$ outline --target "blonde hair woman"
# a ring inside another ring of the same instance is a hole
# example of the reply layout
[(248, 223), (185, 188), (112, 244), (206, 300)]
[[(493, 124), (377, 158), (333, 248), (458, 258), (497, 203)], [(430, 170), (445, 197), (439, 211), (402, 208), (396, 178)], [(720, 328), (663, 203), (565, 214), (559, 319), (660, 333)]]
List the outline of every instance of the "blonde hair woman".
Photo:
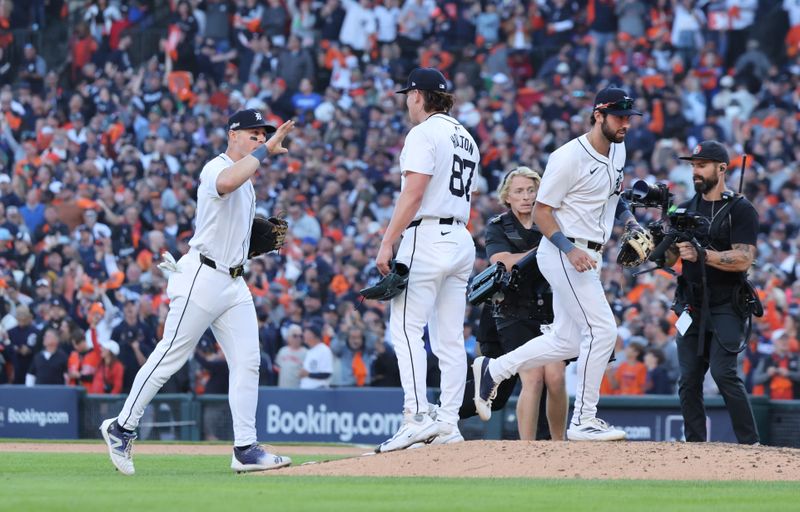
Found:
[[(497, 191), (501, 203), (507, 207), (508, 211), (490, 220), (486, 230), (486, 251), (491, 263), (502, 263), (509, 270), (537, 248), (542, 235), (533, 222), (532, 211), (541, 179), (538, 173), (527, 167), (518, 167), (507, 174)], [(504, 293), (504, 301), (494, 304), (493, 315), (497, 327), (502, 353), (510, 352), (541, 334), (541, 325), (552, 322), (552, 294), (549, 285), (539, 271), (535, 259), (524, 266), (519, 280), (520, 286), (516, 292)], [(564, 440), (568, 402), (564, 379), (564, 362), (559, 361), (541, 367), (519, 371), (522, 388), (517, 404), (516, 410), (520, 440), (536, 440), (540, 406), (543, 387), (547, 386), (547, 417), (552, 440)], [(502, 407), (515, 386), (515, 379), (508, 379), (498, 390), (495, 407)]]

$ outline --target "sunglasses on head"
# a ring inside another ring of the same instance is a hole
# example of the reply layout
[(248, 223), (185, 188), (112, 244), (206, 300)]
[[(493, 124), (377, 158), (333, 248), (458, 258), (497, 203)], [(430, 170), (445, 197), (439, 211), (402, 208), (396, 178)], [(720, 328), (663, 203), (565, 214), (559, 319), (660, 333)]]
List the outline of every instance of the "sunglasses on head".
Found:
[(634, 99), (626, 96), (621, 100), (613, 102), (602, 103), (595, 106), (595, 110), (628, 110), (632, 108), (634, 104)]

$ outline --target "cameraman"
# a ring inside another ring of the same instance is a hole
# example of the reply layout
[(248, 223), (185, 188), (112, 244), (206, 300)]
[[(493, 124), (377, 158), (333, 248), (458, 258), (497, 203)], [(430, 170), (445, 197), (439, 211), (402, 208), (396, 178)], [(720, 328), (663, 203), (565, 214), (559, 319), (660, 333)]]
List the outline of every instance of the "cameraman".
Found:
[[(486, 252), (492, 265), (500, 262), (509, 270), (537, 247), (542, 237), (541, 233), (533, 223), (532, 210), (540, 182), (540, 176), (530, 168), (520, 167), (508, 173), (498, 189), (499, 201), (510, 209), (489, 221), (486, 230)], [(494, 305), (493, 315), (499, 335), (502, 353), (508, 353), (541, 334), (541, 324), (552, 323), (552, 292), (548, 283), (539, 272), (536, 259), (530, 258), (531, 264), (521, 269), (517, 281), (519, 287), (515, 290), (504, 290), (504, 300)], [(540, 367), (519, 372), (522, 386), (516, 409), (520, 440), (532, 440), (536, 438), (543, 384), (547, 389), (546, 407), (550, 433), (553, 440), (564, 440), (568, 402), (564, 374), (565, 362), (559, 361)]]
[[(679, 392), (686, 442), (702, 442), (707, 440), (706, 417), (703, 399), (703, 379), (708, 368), (727, 405), (736, 437), (740, 444), (754, 444), (760, 442), (750, 403), (743, 383), (737, 373), (737, 358), (750, 312), (744, 300), (736, 300), (747, 295), (746, 273), (755, 258), (757, 233), (759, 227), (757, 211), (747, 199), (726, 190), (725, 177), (730, 158), (724, 146), (717, 141), (703, 141), (695, 147), (692, 155), (680, 158), (691, 163), (696, 196), (680, 206), (709, 221), (691, 229), (704, 254), (699, 254), (692, 242), (680, 242), (672, 246), (667, 254), (667, 265), (673, 265), (679, 255), (683, 262), (673, 309), (679, 316), (678, 356), (680, 365)], [(690, 320), (688, 328), (681, 322)]]

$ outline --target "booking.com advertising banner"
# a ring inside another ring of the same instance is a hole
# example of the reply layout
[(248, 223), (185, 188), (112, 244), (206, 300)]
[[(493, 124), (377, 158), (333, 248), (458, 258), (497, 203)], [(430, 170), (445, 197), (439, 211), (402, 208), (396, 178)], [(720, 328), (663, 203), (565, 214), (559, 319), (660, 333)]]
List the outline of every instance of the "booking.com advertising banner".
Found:
[(336, 442), (376, 444), (384, 441), (396, 433), (402, 422), (403, 393), (401, 389), (374, 389), (292, 390), (260, 388), (257, 416), (257, 427), (258, 437), (269, 442)]
[(62, 386), (40, 386), (32, 387), (0, 385), (0, 437), (19, 438), (77, 439), (79, 435), (78, 405), (82, 388), (73, 388)]

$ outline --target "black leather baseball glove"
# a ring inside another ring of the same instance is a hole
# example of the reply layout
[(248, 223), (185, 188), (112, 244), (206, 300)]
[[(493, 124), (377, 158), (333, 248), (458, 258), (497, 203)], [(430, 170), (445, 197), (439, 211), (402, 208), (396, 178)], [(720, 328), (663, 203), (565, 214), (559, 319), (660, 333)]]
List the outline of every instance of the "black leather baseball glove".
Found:
[(645, 262), (654, 248), (653, 237), (649, 231), (637, 229), (627, 229), (620, 241), (620, 248), (617, 259), (617, 263), (626, 267), (635, 267), (640, 265)]
[(395, 297), (401, 293), (406, 289), (409, 277), (409, 268), (404, 264), (391, 259), (390, 264), (390, 273), (385, 276), (373, 286), (362, 289), (359, 293), (366, 299), (373, 300), (386, 301)]
[(288, 224), (283, 218), (273, 217), (266, 218), (257, 214), (254, 218), (251, 233), (248, 257), (252, 258), (268, 252), (279, 250), (283, 246), (288, 226)]

